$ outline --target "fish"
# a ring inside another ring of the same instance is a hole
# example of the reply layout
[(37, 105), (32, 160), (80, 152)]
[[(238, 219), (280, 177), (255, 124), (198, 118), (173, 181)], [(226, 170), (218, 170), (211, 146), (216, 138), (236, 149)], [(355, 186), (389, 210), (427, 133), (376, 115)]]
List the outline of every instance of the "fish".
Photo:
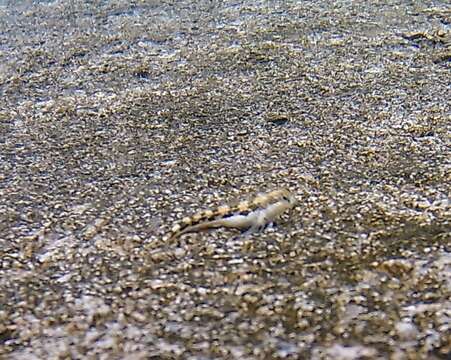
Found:
[(296, 197), (287, 188), (282, 188), (259, 194), (250, 200), (243, 201), (234, 206), (224, 205), (220, 206), (213, 210), (205, 210), (198, 212), (191, 216), (185, 217), (174, 225), (165, 238), (170, 241), (178, 238), (185, 234), (220, 228), (233, 228), (245, 231), (245, 235), (261, 231), (286, 212), (290, 210), (296, 205), (297, 201)]

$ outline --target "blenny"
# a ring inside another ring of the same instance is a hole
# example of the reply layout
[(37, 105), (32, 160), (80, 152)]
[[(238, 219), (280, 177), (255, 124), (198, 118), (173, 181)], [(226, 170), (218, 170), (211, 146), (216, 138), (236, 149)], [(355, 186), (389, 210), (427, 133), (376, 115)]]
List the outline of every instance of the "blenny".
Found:
[(181, 221), (172, 227), (169, 233), (165, 238), (170, 241), (177, 238), (184, 234), (222, 227), (246, 230), (246, 234), (262, 230), (285, 212), (293, 208), (297, 201), (293, 194), (288, 189), (282, 188), (258, 195), (250, 201), (243, 201), (234, 206), (223, 205), (213, 210), (205, 210), (197, 213), (192, 216), (183, 218)]

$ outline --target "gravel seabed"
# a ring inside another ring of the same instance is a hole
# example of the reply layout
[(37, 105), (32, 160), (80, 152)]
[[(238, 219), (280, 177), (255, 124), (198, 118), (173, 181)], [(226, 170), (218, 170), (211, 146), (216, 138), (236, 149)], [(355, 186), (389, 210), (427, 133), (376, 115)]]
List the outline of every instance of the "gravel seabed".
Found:
[[(443, 1), (97, 1), (0, 1), (0, 359), (447, 359), (451, 351), (451, 199), (451, 97), (450, 80), (451, 8)], [(161, 238), (176, 220), (199, 210), (241, 200), (278, 187), (287, 187), (298, 197), (298, 205), (274, 227), (247, 237), (226, 229), (183, 236), (178, 244), (166, 244)]]

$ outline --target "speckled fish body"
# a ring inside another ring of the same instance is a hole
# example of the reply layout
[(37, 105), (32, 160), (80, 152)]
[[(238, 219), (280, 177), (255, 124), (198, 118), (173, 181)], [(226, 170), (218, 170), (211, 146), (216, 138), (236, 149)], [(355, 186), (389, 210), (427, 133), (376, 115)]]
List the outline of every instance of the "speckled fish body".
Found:
[(250, 201), (244, 201), (234, 206), (223, 205), (213, 210), (205, 210), (197, 213), (192, 216), (183, 218), (180, 222), (173, 226), (167, 238), (174, 239), (186, 233), (197, 232), (221, 227), (241, 229), (249, 232), (258, 231), (262, 229), (295, 205), (296, 200), (293, 194), (287, 189), (279, 189), (264, 194), (260, 194)]

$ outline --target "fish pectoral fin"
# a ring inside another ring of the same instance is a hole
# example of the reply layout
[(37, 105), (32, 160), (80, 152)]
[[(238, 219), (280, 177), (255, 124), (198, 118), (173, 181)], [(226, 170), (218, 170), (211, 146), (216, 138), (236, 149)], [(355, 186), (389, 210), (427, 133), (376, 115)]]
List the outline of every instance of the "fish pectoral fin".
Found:
[(245, 231), (244, 232), (242, 235), (242, 236), (247, 237), (252, 234), (261, 232), (265, 230), (269, 224), (267, 223), (256, 223), (258, 224), (254, 224)]
[(266, 224), (264, 228), (264, 230), (268, 229), (272, 229), (276, 226), (278, 225), (274, 222), (270, 222)]

